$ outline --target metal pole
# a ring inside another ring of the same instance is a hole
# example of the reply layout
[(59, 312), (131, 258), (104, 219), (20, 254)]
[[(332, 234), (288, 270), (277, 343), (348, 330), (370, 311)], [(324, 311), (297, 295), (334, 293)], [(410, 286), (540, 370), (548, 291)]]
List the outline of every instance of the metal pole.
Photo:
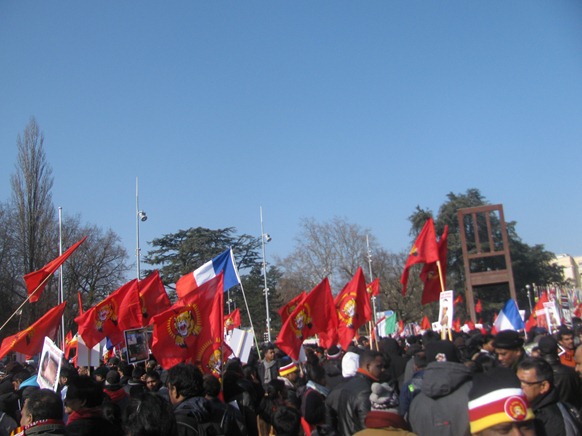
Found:
[[(374, 280), (372, 270), (372, 257), (370, 248), (369, 243), (369, 238), (367, 234), (366, 236), (367, 254), (369, 269), (370, 280), (370, 284)], [(377, 312), (376, 305), (376, 296), (372, 296), (372, 303), (373, 315), (374, 327), (376, 324), (376, 310)]]
[(267, 286), (267, 272), (266, 267), (265, 244), (265, 235), (264, 231), (263, 222), (262, 207), (260, 207), (261, 236), (262, 246), (263, 268), (264, 285), (264, 289), (266, 312), (266, 320), (267, 334), (268, 342), (271, 342), (271, 330), (270, 323), (269, 304), (268, 293), (269, 295), (269, 290)]
[(139, 214), (139, 208), (138, 185), (138, 177), (136, 177), (136, 211), (135, 215), (136, 219), (136, 276), (139, 281), (140, 277), (140, 255), (139, 234), (139, 223), (140, 219)]
[[(59, 283), (58, 304), (62, 304), (64, 300), (63, 271), (62, 263), (59, 269)], [(59, 256), (63, 255), (62, 242), (62, 207), (58, 207), (59, 225)], [(65, 344), (65, 324), (64, 311), (63, 313), (61, 323), (61, 333), (60, 337), (62, 350), (64, 350)]]

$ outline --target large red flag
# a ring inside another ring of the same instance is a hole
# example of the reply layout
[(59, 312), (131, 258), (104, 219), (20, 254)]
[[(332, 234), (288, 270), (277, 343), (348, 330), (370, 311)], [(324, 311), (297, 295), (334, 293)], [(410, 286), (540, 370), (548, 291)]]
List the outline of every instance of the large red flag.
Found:
[(282, 307), (278, 311), (281, 318), (282, 326), (291, 314), (295, 309), (303, 300), (307, 294), (307, 293), (303, 291), (295, 297)]
[(224, 323), (223, 316), (223, 274), (221, 273), (214, 278), (201, 285), (196, 292), (188, 294), (169, 309), (153, 317), (153, 334), (152, 351), (154, 355), (164, 368), (169, 368), (181, 362), (191, 363), (201, 365), (203, 372), (214, 372), (222, 365), (222, 343)]
[(370, 297), (371, 296), (378, 296), (380, 293), (380, 287), (379, 278), (377, 278), (367, 285), (367, 291)]
[(362, 269), (360, 266), (351, 280), (335, 298), (335, 305), (338, 317), (338, 330), (337, 328), (339, 343), (345, 351), (355, 336), (360, 326), (372, 319), (372, 310)]
[(225, 331), (229, 331), (234, 329), (240, 327), (241, 323), (241, 319), (240, 310), (241, 309), (237, 308), (234, 311), (224, 317), (224, 327)]
[(38, 301), (45, 287), (49, 277), (55, 272), (76, 249), (86, 240), (87, 236), (86, 236), (72, 246), (61, 255), (38, 270), (24, 275), (24, 279), (29, 297), (31, 303)]
[(60, 325), (62, 316), (67, 302), (63, 303), (55, 307), (50, 310), (36, 322), (26, 329), (14, 335), (5, 338), (0, 347), (0, 360), (10, 352), (14, 351), (30, 356), (41, 352), (44, 344), (44, 339), (46, 335), (53, 340)]
[[(287, 319), (281, 330), (276, 342), (279, 348), (295, 360), (299, 359), (300, 348), (304, 340), (317, 334), (322, 333), (321, 337), (331, 337), (335, 334), (337, 327), (337, 316), (334, 301), (331, 292), (328, 279), (324, 278), (297, 306)], [(325, 344), (321, 345), (327, 348), (329, 345)]]
[[(435, 261), (430, 263), (425, 263), (421, 272), (420, 277), (424, 284), (424, 288), (421, 300), (421, 304), (425, 305), (431, 302), (439, 301), (441, 289), (438, 265)], [(445, 225), (444, 230), (437, 244), (438, 252), (443, 280), (443, 284), (446, 290), (447, 253), (448, 243), (447, 244), (448, 234), (448, 225)]]
[(75, 318), (75, 321), (78, 325), (78, 332), (89, 349), (106, 337), (108, 337), (115, 346), (123, 341), (123, 331), (127, 329), (142, 327), (142, 322), (141, 305), (138, 292), (137, 279), (133, 279), (119, 288), (95, 306)]
[(151, 321), (152, 317), (168, 309), (172, 305), (165, 290), (165, 288), (157, 270), (156, 270), (146, 277), (146, 278), (137, 282), (143, 320), (143, 324), (146, 325)]
[(433, 219), (429, 218), (426, 222), (423, 228), (419, 234), (409, 254), (401, 279), (401, 284), (403, 285), (402, 294), (405, 296), (409, 273), (409, 269), (412, 265), (420, 263), (431, 263), (439, 260), (439, 254), (437, 245)]

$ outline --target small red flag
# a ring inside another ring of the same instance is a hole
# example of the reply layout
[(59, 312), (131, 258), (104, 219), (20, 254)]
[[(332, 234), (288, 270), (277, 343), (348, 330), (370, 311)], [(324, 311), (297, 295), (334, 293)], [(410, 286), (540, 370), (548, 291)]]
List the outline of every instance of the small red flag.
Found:
[(460, 319), (457, 318), (453, 320), (453, 330), (457, 332), (460, 332), (461, 328), (461, 324)]
[(479, 314), (482, 312), (482, 304), (480, 299), (478, 299), (475, 307), (475, 311), (478, 315)]
[(224, 323), (223, 314), (223, 275), (221, 272), (218, 276), (202, 284), (196, 292), (188, 294), (167, 310), (153, 317), (153, 333), (152, 352), (163, 368), (169, 368), (182, 362), (201, 365), (203, 372), (218, 372), (223, 362), (222, 349), (222, 343)]
[[(435, 301), (439, 301), (441, 289), (441, 286), (438, 266), (436, 262), (425, 263), (419, 277), (424, 283), (424, 288), (421, 300), (421, 304), (424, 305)], [(446, 290), (447, 253), (448, 245), (447, 241), (448, 237), (448, 225), (445, 225), (444, 230), (437, 244), (441, 270), (443, 277), (443, 284)]]
[[(295, 360), (299, 359), (300, 348), (304, 340), (317, 334), (322, 333), (323, 341), (327, 338), (332, 339), (336, 333), (338, 323), (335, 305), (331, 292), (328, 279), (324, 278), (303, 300), (290, 315), (283, 326), (277, 339), (276, 343), (281, 350)], [(330, 345), (321, 343), (326, 348)]]
[(367, 291), (370, 297), (371, 296), (378, 296), (380, 293), (380, 287), (379, 278), (377, 278), (367, 285)]
[(278, 312), (281, 317), (282, 325), (286, 322), (287, 319), (290, 315), (295, 309), (303, 300), (306, 296), (308, 294), (304, 291), (295, 297), (282, 307), (280, 308)]
[(240, 327), (241, 323), (241, 319), (240, 310), (241, 309), (237, 308), (232, 312), (224, 316), (224, 327), (225, 331), (229, 331), (234, 329)]
[(425, 315), (422, 320), (421, 322), (421, 326), (420, 326), (422, 330), (428, 330), (432, 328), (430, 321), (426, 315)]
[(119, 288), (95, 306), (75, 318), (75, 321), (78, 325), (78, 332), (83, 339), (87, 347), (91, 348), (107, 336), (115, 346), (123, 341), (123, 331), (127, 329), (142, 327), (141, 305), (138, 292), (137, 279), (133, 279)]
[(69, 331), (66, 336), (65, 339), (65, 348), (64, 352), (65, 358), (69, 359), (70, 354), (71, 350), (76, 349), (77, 349), (77, 337), (72, 335), (72, 331)]
[(39, 270), (24, 275), (24, 279), (29, 297), (31, 303), (38, 301), (44, 289), (49, 278), (81, 244), (86, 240), (87, 236), (86, 236), (72, 246), (61, 255), (47, 264)]
[(347, 348), (355, 336), (359, 328), (367, 321), (372, 320), (372, 310), (368, 294), (362, 268), (360, 266), (354, 276), (337, 296), (335, 299), (335, 306), (337, 310), (338, 322), (338, 334), (339, 342), (345, 351)]
[(454, 305), (461, 304), (463, 303), (463, 299), (461, 294), (458, 294), (458, 295), (455, 299), (453, 303)]
[(439, 260), (439, 255), (434, 227), (434, 222), (432, 218), (429, 218), (426, 222), (418, 236), (409, 254), (401, 279), (401, 284), (403, 285), (402, 294), (405, 296), (409, 273), (409, 269), (412, 265), (420, 263), (432, 263)]
[(543, 304), (548, 302), (547, 292), (543, 292), (536, 304), (525, 325), (525, 329), (528, 333), (534, 326), (535, 328), (538, 324), (537, 319), (537, 311), (545, 309)]
[(137, 283), (141, 306), (141, 310), (144, 326), (149, 324), (153, 316), (166, 310), (172, 305), (167, 294), (165, 288), (157, 270), (156, 270), (145, 278)]
[(18, 352), (30, 356), (34, 355), (41, 352), (44, 344), (44, 336), (54, 339), (61, 322), (61, 319), (67, 302), (64, 302), (59, 305), (51, 309), (36, 322), (26, 329), (14, 335), (5, 338), (0, 347), (0, 360), (11, 351)]

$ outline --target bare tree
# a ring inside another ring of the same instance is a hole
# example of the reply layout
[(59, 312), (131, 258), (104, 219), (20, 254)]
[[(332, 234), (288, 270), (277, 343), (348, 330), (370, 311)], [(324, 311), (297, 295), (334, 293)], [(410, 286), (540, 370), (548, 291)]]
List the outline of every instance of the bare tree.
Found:
[[(345, 218), (336, 218), (326, 223), (320, 223), (311, 218), (303, 220), (301, 233), (296, 239), (296, 247), (292, 253), (283, 260), (277, 259), (278, 266), (284, 273), (280, 283), (281, 287), (280, 293), (284, 299), (294, 296), (304, 290), (309, 291), (327, 275), (330, 279), (333, 293), (339, 292), (343, 287), (354, 275), (358, 267), (362, 266), (367, 272), (367, 252), (366, 237), (370, 232), (358, 225), (347, 222)], [(369, 235), (370, 246), (373, 250), (376, 244), (374, 236)]]

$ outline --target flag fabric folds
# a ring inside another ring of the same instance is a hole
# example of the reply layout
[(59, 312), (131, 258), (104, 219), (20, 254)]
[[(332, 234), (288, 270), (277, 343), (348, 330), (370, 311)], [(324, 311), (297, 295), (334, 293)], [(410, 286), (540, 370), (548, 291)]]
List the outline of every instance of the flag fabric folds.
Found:
[(479, 314), (482, 312), (482, 304), (480, 299), (478, 299), (476, 304), (475, 307), (475, 311), (478, 315)]
[(281, 324), (283, 325), (291, 314), (295, 309), (303, 300), (306, 297), (307, 293), (303, 291), (295, 297), (282, 307), (280, 308), (278, 312), (281, 318)]
[(229, 314), (225, 315), (224, 318), (224, 327), (225, 331), (229, 331), (234, 329), (240, 327), (241, 323), (241, 319), (240, 310), (241, 309), (237, 308)]
[(148, 325), (152, 318), (154, 316), (168, 309), (172, 305), (167, 294), (164, 286), (157, 270), (156, 270), (145, 278), (137, 283), (141, 307), (141, 311), (143, 320), (143, 326)]
[(338, 337), (338, 341), (345, 351), (355, 336), (359, 328), (366, 322), (372, 320), (372, 309), (366, 286), (364, 275), (361, 267), (359, 267), (352, 279), (346, 285), (340, 293), (335, 297), (335, 306), (337, 311), (338, 321), (338, 327), (337, 331)]
[(44, 345), (44, 337), (47, 336), (53, 340), (60, 325), (62, 316), (67, 302), (63, 303), (51, 309), (31, 326), (24, 330), (19, 332), (14, 335), (4, 338), (0, 347), (0, 360), (11, 351), (22, 353), (27, 356), (31, 356), (41, 352)]
[(519, 313), (518, 307), (513, 299), (509, 299), (499, 313), (494, 323), (495, 328), (498, 332), (504, 330), (523, 330), (525, 326), (523, 321)]
[(545, 310), (544, 303), (547, 303), (549, 301), (546, 292), (544, 291), (536, 303), (534, 307), (532, 312), (529, 317), (525, 327), (528, 332), (534, 327), (536, 327), (538, 324), (537, 320), (538, 312), (539, 311)]
[(78, 332), (88, 348), (92, 348), (98, 343), (106, 337), (110, 338), (113, 344), (116, 345), (123, 342), (123, 331), (127, 329), (142, 327), (142, 319), (141, 305), (138, 290), (137, 279), (133, 279), (120, 287), (110, 295), (93, 307), (75, 318), (75, 321), (78, 325)]
[[(304, 340), (317, 334), (322, 334), (321, 338), (332, 338), (335, 334), (337, 327), (337, 318), (335, 306), (328, 279), (324, 278), (314, 289), (307, 294), (304, 298), (296, 307), (286, 320), (282, 328), (276, 341), (277, 346), (294, 360), (298, 360), (301, 346)], [(327, 344), (322, 344), (325, 348)]]
[[(442, 290), (440, 281), (438, 264), (435, 261), (430, 263), (425, 263), (421, 272), (420, 277), (424, 284), (423, 295), (422, 293), (421, 304), (424, 305), (435, 301), (439, 301), (439, 295)], [(445, 225), (444, 230), (437, 244), (438, 254), (440, 262), (440, 268), (443, 280), (443, 284), (446, 290), (447, 253), (448, 245), (448, 225)]]
[(176, 283), (176, 292), (179, 298), (183, 297), (206, 282), (214, 278), (221, 272), (224, 274), (224, 292), (236, 285), (240, 284), (240, 280), (234, 259), (232, 249), (229, 248), (191, 273), (182, 276)]
[(38, 301), (44, 289), (49, 278), (65, 261), (87, 238), (86, 236), (73, 245), (61, 255), (38, 270), (24, 275), (24, 279), (29, 297), (29, 301), (32, 303)]
[(163, 368), (169, 368), (181, 362), (190, 363), (201, 366), (203, 372), (218, 374), (224, 358), (223, 347), (224, 317), (223, 313), (224, 295), (224, 276), (222, 273), (200, 286), (198, 292), (190, 293), (176, 303), (167, 310), (153, 317), (153, 333), (152, 352)]
[(439, 254), (437, 245), (433, 219), (429, 217), (418, 236), (409, 253), (401, 279), (401, 284), (403, 285), (402, 294), (405, 296), (409, 273), (410, 266), (421, 263), (432, 263), (439, 260)]
[(421, 322), (421, 326), (420, 326), (422, 330), (430, 330), (432, 327), (431, 323), (427, 316), (425, 315), (422, 320)]

